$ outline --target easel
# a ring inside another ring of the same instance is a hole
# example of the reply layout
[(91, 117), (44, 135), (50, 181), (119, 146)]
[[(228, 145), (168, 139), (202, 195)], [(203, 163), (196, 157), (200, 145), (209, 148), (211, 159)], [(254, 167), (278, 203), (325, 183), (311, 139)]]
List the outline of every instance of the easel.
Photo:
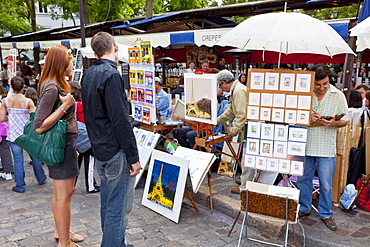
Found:
[[(206, 151), (210, 153), (212, 149), (213, 150), (222, 154), (224, 154), (235, 159), (238, 163), (241, 168), (241, 163), (235, 151), (230, 142), (231, 141), (233, 137), (228, 135), (220, 136), (215, 137), (212, 130), (212, 125), (204, 123), (201, 123), (197, 122), (197, 136), (195, 139), (195, 144), (193, 148), (194, 150), (198, 147), (203, 147), (207, 150)], [(212, 215), (213, 213), (213, 207), (212, 184), (212, 176), (211, 169), (209, 169), (208, 172), (208, 183), (210, 198), (210, 209)], [(221, 142), (225, 142), (228, 146), (228, 147), (232, 154), (231, 155), (223, 152), (211, 146)], [(204, 128), (205, 133), (202, 133), (201, 128)]]
[[(166, 130), (171, 132), (173, 129), (177, 127), (178, 126), (170, 126), (158, 125), (146, 124), (141, 122), (140, 124), (140, 128), (150, 131), (155, 133), (159, 131), (163, 131)], [(188, 189), (185, 187), (183, 199), (186, 195), (190, 201), (192, 205), (188, 204), (183, 202), (183, 204), (189, 207), (194, 208), (196, 212), (198, 212), (200, 211), (195, 202)], [(171, 139), (164, 135), (160, 134), (162, 137), (168, 140), (172, 140)]]

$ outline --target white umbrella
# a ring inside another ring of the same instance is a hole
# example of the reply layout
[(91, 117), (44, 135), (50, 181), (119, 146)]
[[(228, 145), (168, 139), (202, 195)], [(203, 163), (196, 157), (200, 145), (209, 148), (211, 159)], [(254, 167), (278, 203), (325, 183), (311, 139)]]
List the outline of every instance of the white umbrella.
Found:
[[(118, 59), (123, 62), (128, 63), (128, 46), (120, 44), (117, 44), (118, 48)], [(92, 50), (91, 46), (90, 46), (79, 49), (81, 50), (82, 57), (83, 56), (89, 58), (95, 58), (93, 48)]]
[(357, 36), (357, 51), (362, 51), (368, 48), (370, 48), (370, 17), (368, 17), (360, 23), (351, 29), (350, 30), (350, 36)]
[(244, 21), (222, 37), (216, 44), (222, 46), (230, 46), (245, 50), (255, 50), (272, 51), (286, 54), (305, 53), (323, 55), (333, 57), (334, 55), (347, 53), (354, 54), (352, 50), (338, 33), (327, 24), (321, 21), (304, 14), (298, 13), (292, 13), (281, 12), (273, 13), (261, 14), (250, 18)]

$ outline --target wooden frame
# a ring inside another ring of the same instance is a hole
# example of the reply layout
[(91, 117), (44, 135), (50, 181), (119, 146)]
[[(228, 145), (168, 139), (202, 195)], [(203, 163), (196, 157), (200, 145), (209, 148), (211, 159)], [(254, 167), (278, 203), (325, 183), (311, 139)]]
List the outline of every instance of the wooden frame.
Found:
[[(271, 108), (271, 121), (278, 119), (273, 117), (273, 112), (277, 112), (273, 109), (278, 109), (289, 110), (290, 114), (296, 111), (296, 116), (297, 120), (300, 116), (299, 112), (309, 112), (308, 120), (311, 113), (315, 73), (312, 71), (302, 71), (273, 69), (248, 69), (248, 76), (249, 88), (247, 91), (247, 117), (246, 115), (247, 120), (268, 121), (263, 114), (251, 114), (251, 105), (252, 105), (254, 110), (258, 107), (265, 107)], [(310, 123), (305, 119), (298, 121), (291, 120), (287, 123), (303, 126), (309, 126)], [(269, 101), (266, 97), (271, 94), (274, 96), (271, 103), (266, 102)], [(276, 90), (276, 86), (271, 85), (267, 86), (271, 80), (278, 85), (278, 90)], [(254, 98), (253, 103), (249, 104), (250, 93)], [(277, 122), (286, 123), (286, 118), (282, 116), (282, 120)], [(258, 101), (261, 101), (259, 105), (256, 104), (257, 100), (257, 94), (260, 94)], [(290, 101), (292, 104), (287, 105)], [(296, 99), (296, 102), (291, 101)], [(284, 101), (282, 98), (284, 94)]]

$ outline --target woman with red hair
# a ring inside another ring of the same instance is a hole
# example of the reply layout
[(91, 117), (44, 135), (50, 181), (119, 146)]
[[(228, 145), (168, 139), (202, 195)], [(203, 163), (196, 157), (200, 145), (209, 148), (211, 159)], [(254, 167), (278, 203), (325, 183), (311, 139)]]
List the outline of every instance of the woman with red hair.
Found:
[(75, 146), (77, 137), (77, 126), (75, 114), (75, 100), (70, 93), (70, 86), (66, 80), (66, 76), (70, 76), (73, 69), (73, 58), (68, 48), (61, 45), (54, 45), (48, 52), (44, 67), (43, 73), (41, 74), (39, 86), (41, 99), (34, 121), (35, 131), (41, 134), (48, 130), (56, 124), (58, 120), (65, 120), (69, 123), (67, 128), (64, 159), (58, 166), (48, 166), (49, 172), (49, 176), (53, 181), (54, 189), (52, 199), (52, 208), (56, 227), (55, 238), (59, 242), (58, 247), (74, 247), (78, 246), (73, 242), (79, 242), (85, 240), (82, 236), (75, 234), (70, 231), (70, 220), (71, 216), (70, 203), (74, 189), (75, 180), (79, 173), (77, 162), (77, 155)]

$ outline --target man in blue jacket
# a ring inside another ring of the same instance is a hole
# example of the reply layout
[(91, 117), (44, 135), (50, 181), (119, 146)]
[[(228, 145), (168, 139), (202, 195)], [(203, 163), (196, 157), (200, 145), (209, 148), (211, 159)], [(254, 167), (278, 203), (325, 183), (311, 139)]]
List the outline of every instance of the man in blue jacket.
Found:
[(91, 46), (97, 59), (89, 69), (84, 74), (82, 80), (82, 98), (85, 121), (89, 137), (96, 160), (96, 164), (101, 181), (101, 223), (103, 235), (101, 247), (125, 247), (125, 232), (128, 221), (128, 215), (132, 208), (134, 189), (135, 176), (139, 173), (140, 169), (139, 157), (134, 134), (131, 125), (129, 117), (129, 106), (124, 86), (124, 82), (117, 69), (118, 55), (118, 48), (112, 36), (105, 32), (99, 32), (91, 39)]

